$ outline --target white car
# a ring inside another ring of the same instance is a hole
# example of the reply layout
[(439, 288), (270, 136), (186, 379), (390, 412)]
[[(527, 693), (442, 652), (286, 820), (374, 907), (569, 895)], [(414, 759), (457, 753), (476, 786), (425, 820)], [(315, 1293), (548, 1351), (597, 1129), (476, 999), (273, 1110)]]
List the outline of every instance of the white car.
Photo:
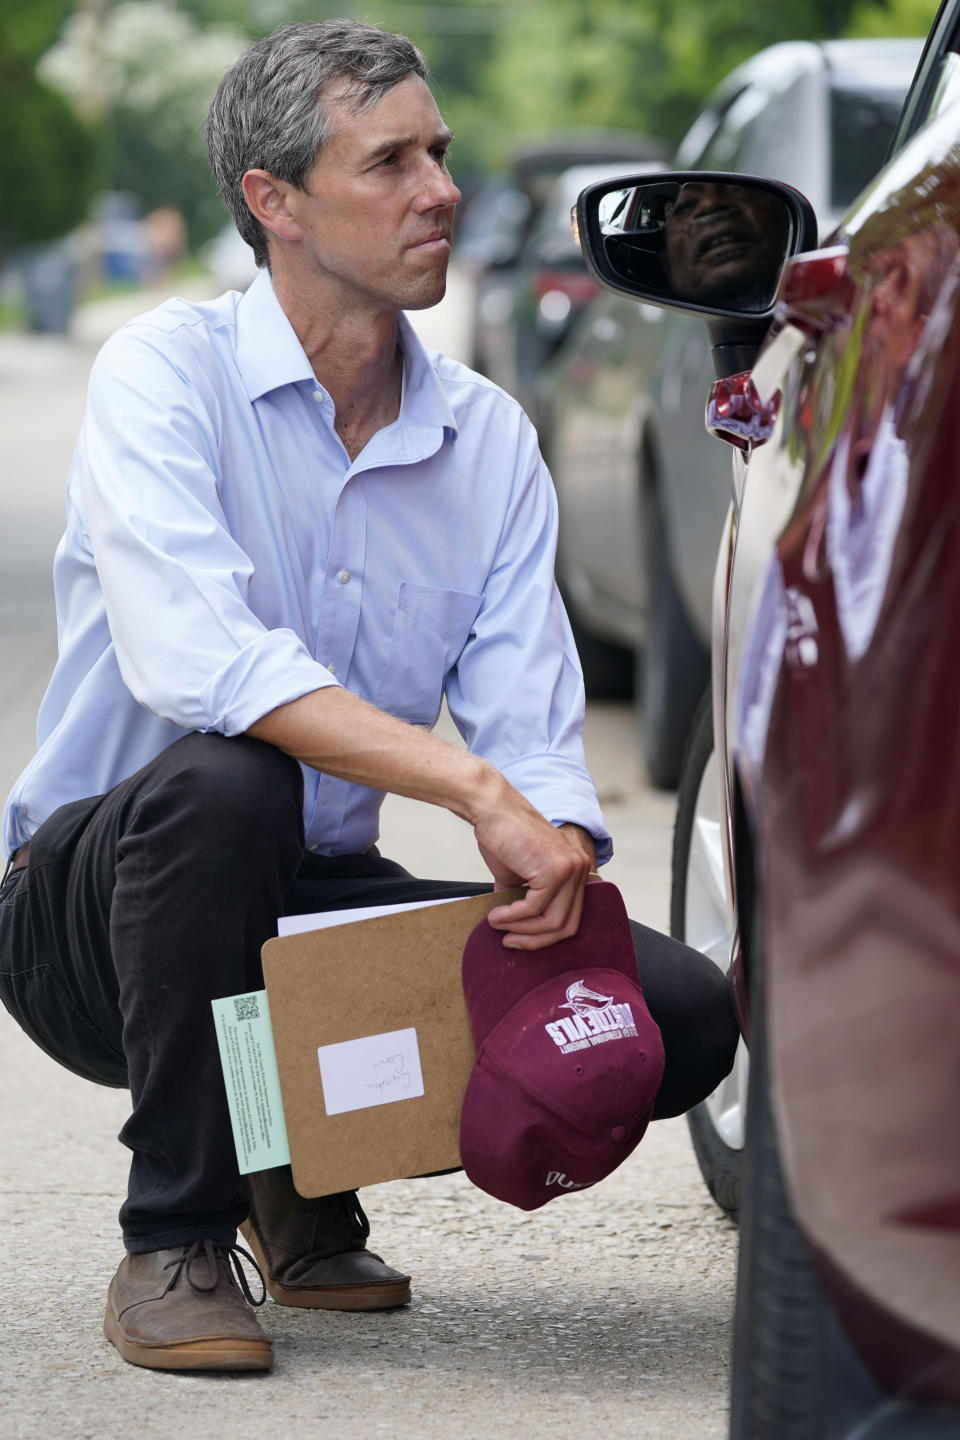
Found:
[[(676, 785), (689, 725), (708, 678), (712, 568), (729, 500), (729, 459), (725, 449), (703, 431), (703, 406), (714, 372), (706, 329), (697, 318), (644, 305), (623, 296), (604, 294), (587, 310), (538, 388), (538, 414), (560, 504), (558, 575), (574, 624), (588, 688), (595, 695), (623, 694), (634, 665), (643, 753), (651, 780), (668, 788)], [(791, 184), (809, 198), (824, 234), (879, 169), (922, 48), (920, 40), (844, 41), (821, 43), (795, 42), (769, 47), (735, 70), (708, 100), (677, 151), (677, 170), (720, 170), (768, 176)]]

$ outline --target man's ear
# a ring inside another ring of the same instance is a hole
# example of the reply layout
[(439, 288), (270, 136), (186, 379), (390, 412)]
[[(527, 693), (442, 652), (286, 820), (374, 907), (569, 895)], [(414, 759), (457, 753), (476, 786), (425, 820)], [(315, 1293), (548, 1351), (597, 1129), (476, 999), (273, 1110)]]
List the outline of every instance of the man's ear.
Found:
[(302, 238), (302, 231), (291, 213), (288, 203), (289, 193), (296, 188), (288, 182), (279, 179), (264, 169), (251, 169), (244, 174), (241, 182), (245, 199), (252, 214), (266, 230), (284, 240), (297, 241)]

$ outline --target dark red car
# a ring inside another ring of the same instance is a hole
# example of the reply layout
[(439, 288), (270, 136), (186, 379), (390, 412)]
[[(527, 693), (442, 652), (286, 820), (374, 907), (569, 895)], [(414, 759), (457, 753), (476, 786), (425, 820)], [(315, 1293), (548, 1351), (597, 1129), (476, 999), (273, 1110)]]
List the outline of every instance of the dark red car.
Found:
[(886, 165), (825, 247), (816, 251), (809, 206), (785, 187), (739, 175), (665, 175), (592, 187), (579, 198), (579, 227), (590, 266), (600, 282), (645, 301), (703, 314), (711, 331), (718, 376), (708, 407), (708, 428), (736, 446), (730, 518), (717, 566), (714, 613), (712, 724), (690, 752), (686, 821), (695, 840), (698, 796), (715, 737), (716, 827), (730, 900), (730, 955), (751, 1053), (743, 1170), (726, 1178), (740, 1191), (741, 1239), (731, 1424), (733, 1440), (924, 1440), (960, 1436), (960, 583), (960, 0), (945, 0), (935, 22)]

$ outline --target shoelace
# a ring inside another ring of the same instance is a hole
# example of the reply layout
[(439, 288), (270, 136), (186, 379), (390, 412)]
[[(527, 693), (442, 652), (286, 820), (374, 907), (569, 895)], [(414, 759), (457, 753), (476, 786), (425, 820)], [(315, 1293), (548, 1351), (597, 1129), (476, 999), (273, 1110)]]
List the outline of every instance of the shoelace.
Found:
[[(226, 1264), (229, 1283), (237, 1283), (245, 1299), (254, 1307), (261, 1307), (266, 1301), (266, 1288), (263, 1274), (253, 1256), (242, 1246), (215, 1241), (208, 1237), (194, 1241), (184, 1248), (182, 1255), (166, 1263), (165, 1269), (177, 1267), (168, 1287), (168, 1291), (174, 1287), (182, 1274), (192, 1289), (198, 1293), (212, 1293), (219, 1284), (219, 1264), (221, 1260)], [(254, 1297), (242, 1266), (240, 1256), (249, 1263), (261, 1284), (263, 1295), (258, 1299)], [(195, 1268), (201, 1259), (205, 1262), (210, 1283), (203, 1285), (195, 1275)]]

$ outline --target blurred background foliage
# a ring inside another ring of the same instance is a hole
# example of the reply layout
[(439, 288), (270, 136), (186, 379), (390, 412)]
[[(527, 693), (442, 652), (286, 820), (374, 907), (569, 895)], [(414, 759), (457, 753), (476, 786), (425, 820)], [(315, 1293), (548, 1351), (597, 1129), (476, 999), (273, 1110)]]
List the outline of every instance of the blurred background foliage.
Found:
[(205, 111), (221, 76), (249, 43), (248, 31), (238, 20), (208, 20), (156, 1), (126, 0), (112, 5), (85, 6), (69, 16), (55, 45), (44, 54), (37, 69), (40, 79), (98, 122), (102, 136), (103, 161), (108, 188), (137, 195), (145, 211), (172, 204), (184, 215), (190, 240), (195, 244), (212, 235), (223, 224), (224, 209), (212, 185), (207, 164), (204, 125)]
[(0, 0), (0, 152), (4, 156), (5, 194), (0, 213), (0, 254), (62, 235), (81, 220), (100, 177), (100, 144), (95, 129), (81, 117), (73, 104), (38, 80), (36, 72), (38, 61), (56, 37), (72, 10), (69, 0), (33, 0), (26, 6), (19, 0)]
[(738, 0), (532, 0), (445, 0), (441, 3), (382, 0), (375, 6), (310, 0), (29, 0), (0, 0), (0, 130), (8, 176), (0, 248), (59, 234), (78, 222), (96, 187), (133, 192), (146, 208), (171, 204), (184, 213), (193, 245), (213, 234), (225, 219), (207, 171), (203, 138), (204, 111), (219, 77), (245, 44), (284, 22), (350, 14), (409, 34), (429, 56), (439, 103), (457, 133), (453, 165), (459, 181), (502, 167), (519, 141), (555, 130), (595, 125), (642, 132), (676, 142), (706, 93), (731, 67), (765, 45), (789, 39), (926, 33), (936, 9), (935, 0), (777, 0), (776, 5), (748, 6)]

